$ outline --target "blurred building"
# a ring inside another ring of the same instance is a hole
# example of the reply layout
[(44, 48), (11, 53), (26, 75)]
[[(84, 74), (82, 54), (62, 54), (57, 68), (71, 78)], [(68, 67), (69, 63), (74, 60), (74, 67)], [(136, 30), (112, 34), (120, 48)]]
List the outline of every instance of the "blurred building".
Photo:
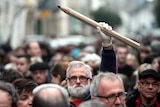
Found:
[(47, 37), (52, 37), (54, 38), (58, 36), (65, 36), (75, 34), (84, 34), (90, 35), (91, 29), (90, 31), (90, 27), (79, 21), (67, 15), (63, 12), (58, 9), (57, 7), (58, 5), (67, 6), (84, 13), (85, 15), (89, 15), (90, 7), (90, 3), (88, 3), (92, 0), (85, 1), (87, 0), (75, 0), (71, 2), (72, 1), (62, 0), (15, 0), (17, 1), (9, 0), (1, 0), (0, 7), (1, 11), (0, 12), (0, 35), (4, 43), (10, 40), (10, 42), (12, 47), (15, 48), (19, 45), (20, 45), (23, 40), (25, 36), (32, 35), (43, 35)]
[(36, 10), (37, 6), (37, 0), (15, 0), (17, 1), (9, 0), (1, 0), (0, 5), (0, 34), (2, 41), (2, 43), (9, 42), (12, 47), (15, 48), (19, 45), (20, 45), (26, 35), (29, 34), (34, 33), (34, 29), (35, 15), (34, 11)]
[(89, 16), (91, 0), (74, 0), (70, 1), (64, 0), (58, 1), (60, 0), (41, 0), (39, 3), (38, 12), (39, 14), (37, 24), (37, 29), (38, 33), (45, 35), (52, 36), (50, 37), (65, 36), (75, 34), (85, 34), (89, 35), (91, 34), (91, 30), (90, 30), (89, 26), (66, 14), (57, 8), (58, 5), (65, 6), (69, 7), (86, 15)]
[(19, 45), (20, 45), (24, 38), (29, 35), (42, 35), (48, 38), (52, 37), (53, 38), (66, 36), (71, 35), (80, 35), (91, 36), (92, 34), (93, 29), (91, 27), (84, 23), (68, 15), (61, 11), (57, 8), (58, 5), (65, 6), (69, 7), (87, 16), (93, 18), (89, 15), (91, 10), (95, 10), (104, 5), (107, 9), (111, 9), (115, 11), (118, 11), (122, 19), (122, 25), (118, 28), (114, 30), (116, 30), (121, 33), (126, 35), (129, 36), (137, 34), (144, 35), (146, 34), (153, 29), (155, 21), (154, 16), (152, 10), (154, 5), (152, 4), (155, 2), (149, 2), (147, 0), (117, 0), (115, 3), (115, 0), (1, 0), (0, 5), (0, 37), (2, 42), (10, 41), (12, 47), (15, 48)]
[(135, 38), (140, 39), (134, 36), (136, 35), (139, 36), (144, 36), (153, 33), (153, 29), (154, 30), (156, 26), (155, 27), (156, 22), (153, 11), (155, 0), (119, 0), (115, 2), (116, 1), (111, 0), (107, 0), (106, 3), (106, 7), (107, 7), (114, 10), (114, 11), (118, 11), (120, 15), (122, 20), (122, 25), (116, 30), (119, 32), (127, 36), (131, 37), (135, 39)]

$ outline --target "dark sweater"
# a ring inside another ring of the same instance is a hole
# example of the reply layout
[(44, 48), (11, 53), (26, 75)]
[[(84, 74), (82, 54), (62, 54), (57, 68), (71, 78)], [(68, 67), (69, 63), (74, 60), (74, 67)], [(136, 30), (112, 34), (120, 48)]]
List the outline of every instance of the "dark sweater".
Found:
[(116, 73), (116, 59), (115, 52), (112, 48), (112, 50), (102, 50), (102, 55), (100, 69), (101, 72), (112, 72)]

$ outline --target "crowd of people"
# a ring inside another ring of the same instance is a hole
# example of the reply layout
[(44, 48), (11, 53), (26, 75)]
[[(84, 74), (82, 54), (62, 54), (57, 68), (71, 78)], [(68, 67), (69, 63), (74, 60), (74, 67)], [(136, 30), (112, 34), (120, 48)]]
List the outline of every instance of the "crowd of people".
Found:
[[(21, 46), (15, 49), (10, 49), (8, 45), (1, 46), (0, 53), (0, 96), (2, 97), (0, 100), (0, 107), (160, 107), (160, 69), (159, 65), (160, 61), (160, 54), (159, 43), (156, 38), (153, 43), (145, 40), (145, 42), (141, 41), (141, 46), (139, 49), (135, 49), (120, 42), (115, 40), (110, 36), (104, 34), (98, 26), (97, 29), (97, 35), (101, 39), (89, 46), (86, 46), (83, 44), (79, 46), (72, 46), (60, 47), (56, 49), (52, 50), (46, 44), (35, 41), (24, 42)], [(113, 28), (106, 23), (100, 22), (101, 25), (110, 32)]]

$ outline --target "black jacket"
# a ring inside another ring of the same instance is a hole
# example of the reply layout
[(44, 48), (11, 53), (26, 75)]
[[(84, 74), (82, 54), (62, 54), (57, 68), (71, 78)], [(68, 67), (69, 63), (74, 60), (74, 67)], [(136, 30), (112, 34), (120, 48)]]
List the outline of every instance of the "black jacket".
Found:
[[(128, 95), (126, 99), (126, 103), (127, 107), (136, 107), (136, 101), (140, 96), (140, 94), (138, 90), (134, 90), (133, 92)], [(160, 105), (160, 93), (158, 93), (157, 96), (157, 100)]]
[(136, 107), (136, 100), (139, 98), (140, 94), (138, 90), (135, 90), (129, 94), (126, 99), (126, 103), (127, 107)]

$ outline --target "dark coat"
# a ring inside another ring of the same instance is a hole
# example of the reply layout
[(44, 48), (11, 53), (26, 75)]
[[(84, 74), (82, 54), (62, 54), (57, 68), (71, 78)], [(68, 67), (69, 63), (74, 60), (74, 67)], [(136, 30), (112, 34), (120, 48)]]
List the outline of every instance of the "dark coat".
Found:
[(109, 72), (107, 71), (115, 73), (117, 72), (116, 65), (116, 57), (115, 52), (112, 48), (112, 50), (102, 50), (102, 55), (100, 69), (101, 72)]
[[(140, 94), (138, 90), (134, 90), (131, 94), (130, 92), (130, 95), (127, 96), (126, 103), (127, 107), (140, 107)], [(158, 93), (157, 96), (156, 107), (160, 107), (160, 93)]]

